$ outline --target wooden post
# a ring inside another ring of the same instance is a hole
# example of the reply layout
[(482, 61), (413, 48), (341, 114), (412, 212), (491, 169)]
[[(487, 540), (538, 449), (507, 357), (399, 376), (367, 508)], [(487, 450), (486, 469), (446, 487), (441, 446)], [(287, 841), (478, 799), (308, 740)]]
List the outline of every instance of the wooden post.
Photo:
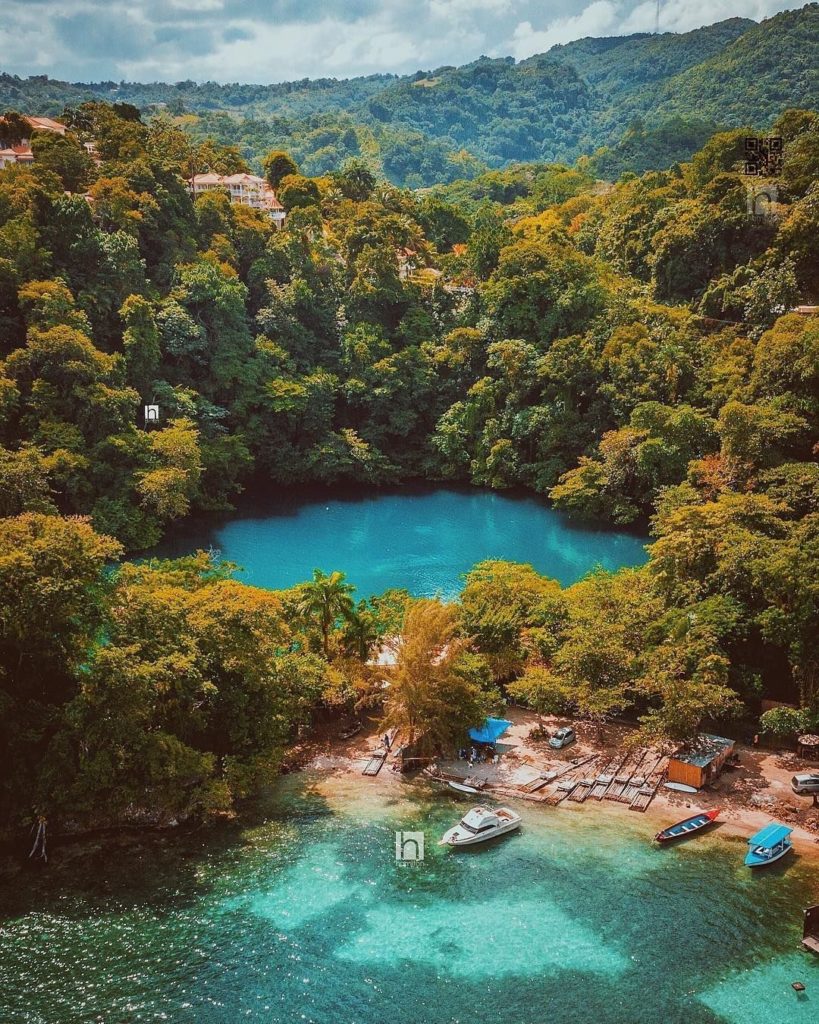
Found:
[(804, 913), (803, 937), (802, 942), (805, 948), (815, 953), (819, 954), (819, 904), (806, 909)]

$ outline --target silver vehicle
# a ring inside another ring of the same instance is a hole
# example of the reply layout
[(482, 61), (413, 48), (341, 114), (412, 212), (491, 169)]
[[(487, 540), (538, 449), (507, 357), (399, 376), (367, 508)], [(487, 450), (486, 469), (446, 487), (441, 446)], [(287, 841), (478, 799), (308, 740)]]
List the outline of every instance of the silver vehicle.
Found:
[(560, 749), (569, 745), (576, 741), (576, 735), (574, 731), (571, 727), (561, 727), (555, 732), (549, 740), (549, 746), (555, 749)]
[(808, 772), (795, 774), (792, 779), (792, 789), (795, 794), (819, 794), (819, 772)]

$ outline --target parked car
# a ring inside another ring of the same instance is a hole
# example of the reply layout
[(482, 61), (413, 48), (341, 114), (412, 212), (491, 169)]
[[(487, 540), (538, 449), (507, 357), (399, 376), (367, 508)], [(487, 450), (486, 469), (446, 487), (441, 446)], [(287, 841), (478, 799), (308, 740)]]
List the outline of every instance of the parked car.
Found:
[(792, 789), (795, 794), (819, 794), (819, 772), (808, 772), (795, 774), (792, 779)]
[(561, 727), (553, 734), (549, 741), (550, 748), (561, 749), (576, 741), (576, 735), (574, 730), (570, 727)]

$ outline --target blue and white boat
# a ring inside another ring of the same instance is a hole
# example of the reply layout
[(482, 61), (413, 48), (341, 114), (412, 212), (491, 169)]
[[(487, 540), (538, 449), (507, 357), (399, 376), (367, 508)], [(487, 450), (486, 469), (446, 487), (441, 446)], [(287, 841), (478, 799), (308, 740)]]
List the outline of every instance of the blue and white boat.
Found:
[(676, 823), (658, 833), (655, 837), (655, 841), (663, 843), (678, 839), (687, 837), (713, 824), (721, 812), (721, 808), (708, 811), (703, 811)]
[(753, 868), (766, 866), (784, 857), (793, 847), (789, 837), (794, 829), (772, 821), (748, 840), (749, 850), (745, 858), (745, 865)]

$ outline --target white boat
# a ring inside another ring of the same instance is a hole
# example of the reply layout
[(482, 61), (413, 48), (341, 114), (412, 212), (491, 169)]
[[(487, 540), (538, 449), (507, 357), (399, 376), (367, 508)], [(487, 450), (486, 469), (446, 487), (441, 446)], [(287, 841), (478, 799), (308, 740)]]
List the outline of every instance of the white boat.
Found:
[(447, 831), (438, 844), (459, 847), (477, 844), (515, 830), (520, 826), (521, 818), (515, 811), (505, 807), (491, 809), (476, 805), (466, 814), (458, 825)]
[(476, 794), (480, 792), (479, 789), (473, 786), (455, 782), (450, 780), (447, 785), (452, 789), (461, 793)]

